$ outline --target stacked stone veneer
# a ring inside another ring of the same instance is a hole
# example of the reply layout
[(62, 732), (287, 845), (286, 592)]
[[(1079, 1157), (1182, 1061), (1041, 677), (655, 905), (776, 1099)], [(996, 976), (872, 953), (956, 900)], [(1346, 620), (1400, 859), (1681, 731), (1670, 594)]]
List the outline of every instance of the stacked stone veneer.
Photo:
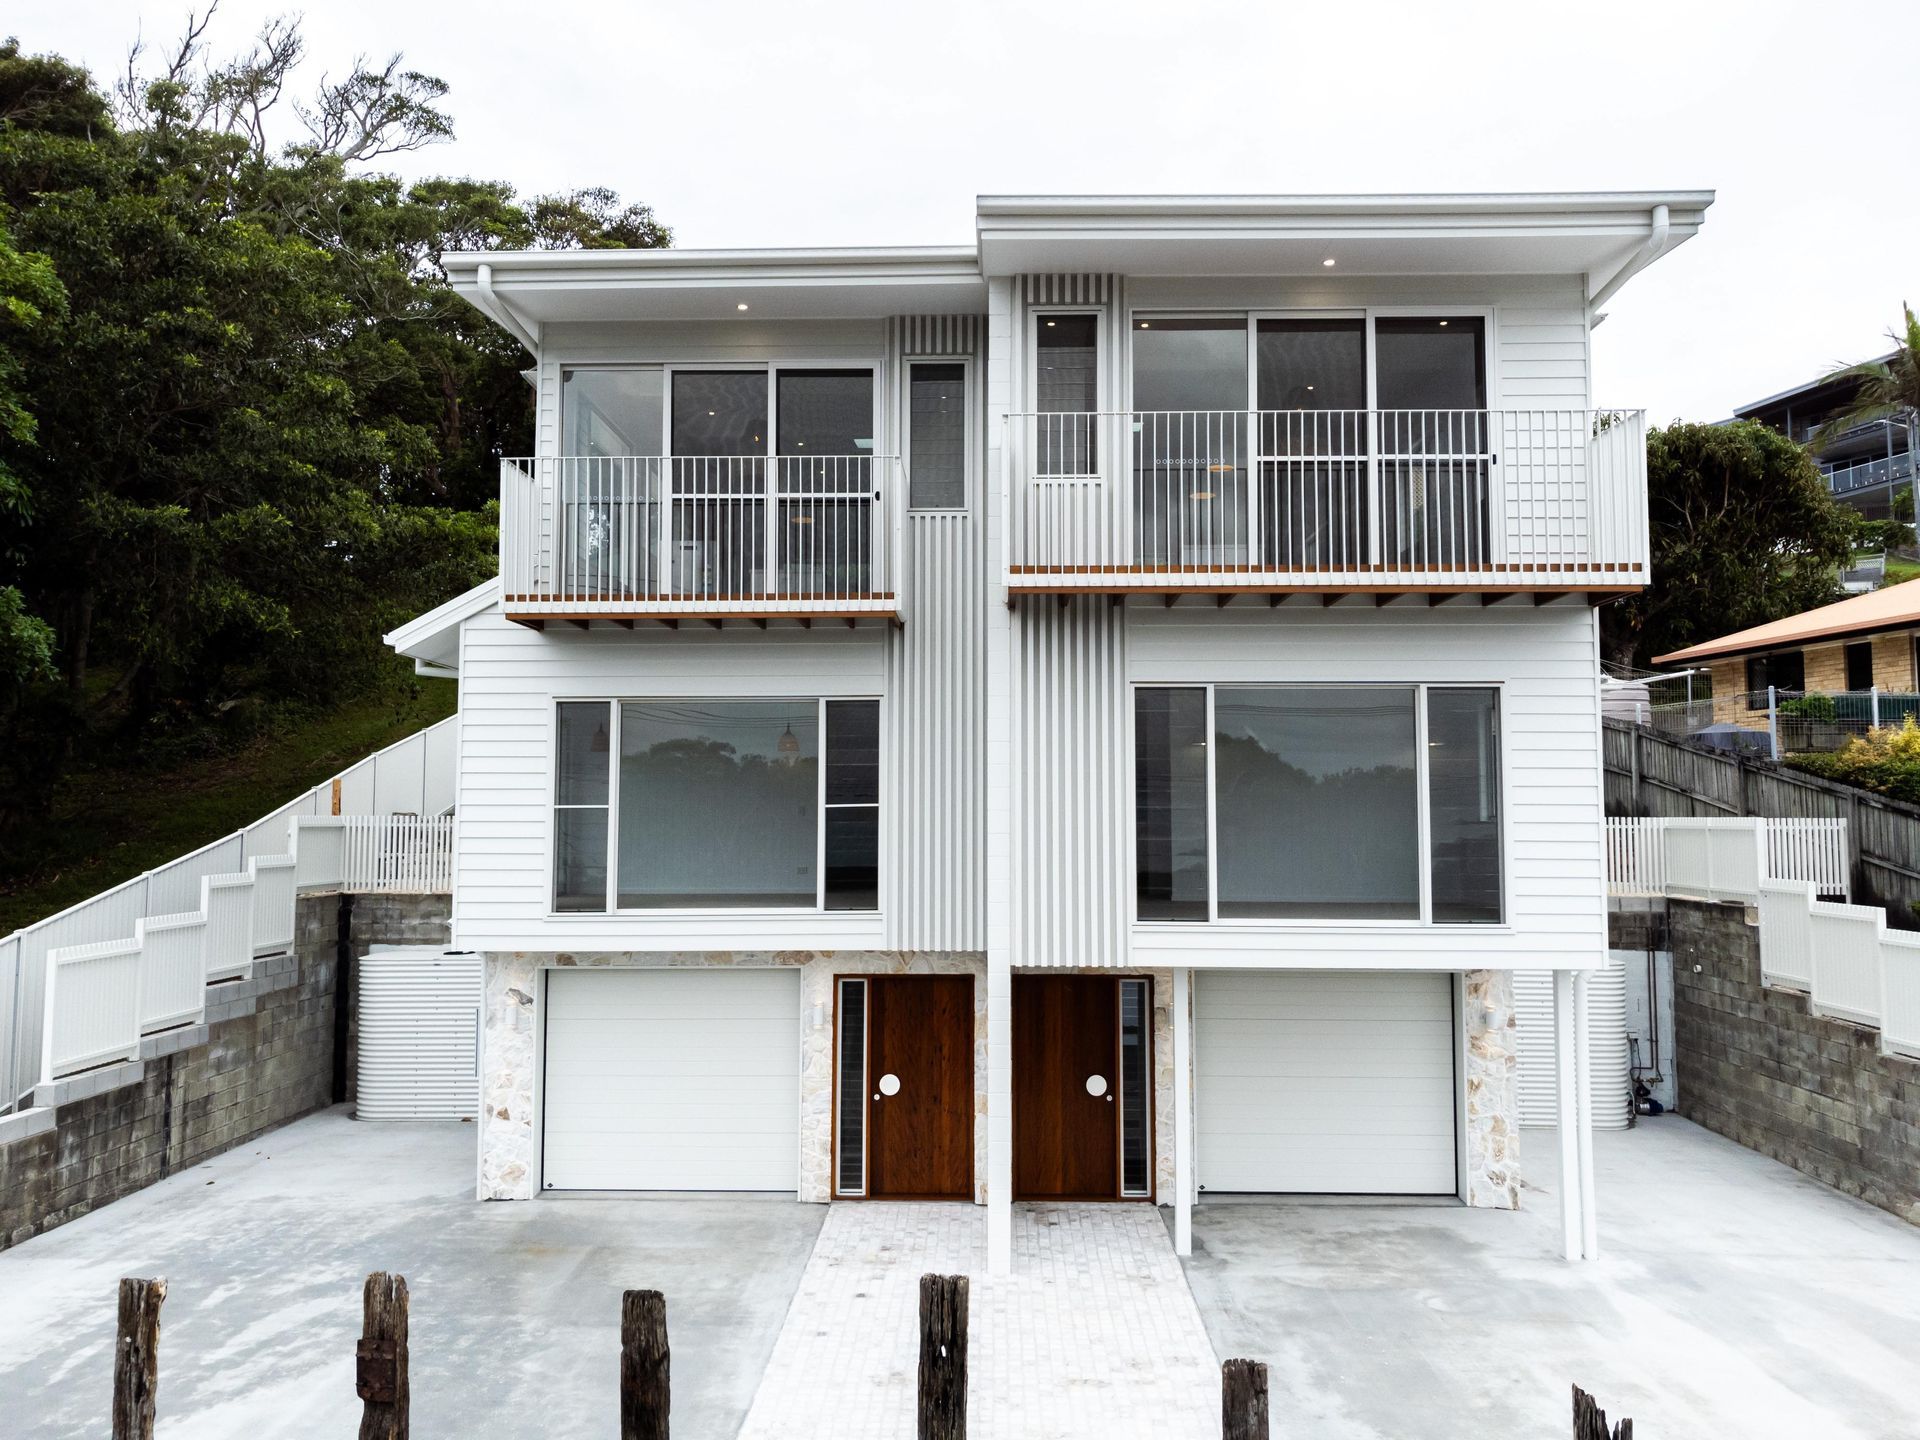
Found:
[[(105, 1067), (40, 1087), (34, 1108), (0, 1119), (0, 1248), (15, 1244), (330, 1103), (334, 1066), (338, 895), (304, 895), (298, 903), (295, 944), (289, 953), (258, 959), (251, 978), (211, 987), (206, 1021), (147, 1038), (141, 1059)], [(351, 934), (357, 954), (376, 943), (447, 943), (447, 898), (357, 897)]]
[(1920, 1062), (1881, 1055), (1879, 1031), (1812, 1014), (1808, 996), (1763, 984), (1757, 920), (1746, 907), (1674, 899), (1668, 902), (1675, 996), (1676, 1064), (1680, 1114), (1851, 1195), (1920, 1224)]
[(1510, 970), (1467, 971), (1463, 978), (1464, 1071), (1463, 1080), (1465, 1121), (1462, 1195), (1471, 1207), (1520, 1209), (1517, 1027)]
[[(478, 1196), (490, 1200), (530, 1200), (538, 1184), (539, 1013), (542, 971), (551, 968), (795, 968), (800, 971), (801, 1109), (798, 1199), (823, 1203), (831, 1198), (834, 1076), (834, 981), (837, 976), (941, 973), (974, 975), (974, 1190), (977, 1203), (987, 1199), (987, 1001), (984, 957), (976, 953), (950, 954), (787, 950), (700, 952), (496, 952), (485, 955), (485, 1015)], [(1509, 974), (1500, 970), (1468, 973), (1465, 1021), (1466, 1172), (1463, 1190), (1469, 1204), (1491, 1208), (1519, 1208), (1519, 1188), (1516, 1031)], [(1174, 1195), (1172, 971), (1100, 971), (1104, 975), (1146, 975), (1153, 981), (1154, 1139), (1157, 1199), (1170, 1204)]]

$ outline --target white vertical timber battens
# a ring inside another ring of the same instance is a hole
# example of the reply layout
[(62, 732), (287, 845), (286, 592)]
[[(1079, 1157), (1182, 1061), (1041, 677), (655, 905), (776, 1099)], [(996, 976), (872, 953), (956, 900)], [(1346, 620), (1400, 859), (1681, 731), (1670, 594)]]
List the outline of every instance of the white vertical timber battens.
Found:
[(1173, 971), (1172, 1015), (1173, 1043), (1173, 1090), (1175, 1165), (1175, 1214), (1174, 1237), (1176, 1254), (1185, 1257), (1192, 1254), (1192, 1213), (1194, 1193), (1192, 1082), (1192, 1008), (1193, 970), (1180, 966)]

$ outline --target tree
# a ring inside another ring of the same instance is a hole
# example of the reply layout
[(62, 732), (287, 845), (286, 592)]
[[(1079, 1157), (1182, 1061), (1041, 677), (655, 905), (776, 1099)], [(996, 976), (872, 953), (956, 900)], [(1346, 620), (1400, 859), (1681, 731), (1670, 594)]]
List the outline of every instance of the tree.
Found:
[(1834, 499), (1807, 450), (1758, 422), (1738, 421), (1722, 425), (1679, 423), (1650, 431), (1647, 444), (1652, 573), (1646, 590), (1601, 609), (1603, 646), (1610, 663), (1644, 666), (1654, 657), (1715, 636), (1771, 621), (1840, 598), (1835, 572), (1850, 560), (1855, 526), (1851, 512)]
[[(237, 60), (210, 58), (204, 14), (152, 70), (137, 48), (110, 96), (72, 63), (0, 43), (0, 214), (13, 243), (0, 242), (0, 588), (0, 618), (16, 613), (23, 666), (12, 711), (0, 706), (0, 747), (42, 809), (62, 764), (99, 737), (127, 754), (165, 735), (222, 741), (237, 718), (332, 702), (414, 677), (380, 645), (380, 633), (492, 573), (498, 455), (530, 450), (532, 407), (522, 350), (454, 296), (439, 263), (448, 248), (668, 244), (650, 211), (598, 188), (520, 202), (506, 185), (460, 179), (405, 185), (367, 162), (449, 136), (442, 83), (394, 58), (297, 95), (298, 22), (273, 21)], [(47, 683), (43, 659), (60, 665), (60, 683)]]
[[(1853, 398), (1818, 428), (1811, 443), (1821, 448), (1856, 426), (1881, 421), (1900, 424), (1905, 430), (1908, 455), (1920, 457), (1920, 323), (1911, 307), (1903, 302), (1903, 327), (1887, 331), (1896, 348), (1890, 358), (1841, 367), (1823, 378), (1827, 381), (1851, 381), (1856, 385)], [(1911, 481), (1905, 495), (1893, 497), (1892, 518), (1911, 522), (1914, 517), (1914, 485), (1920, 481)]]

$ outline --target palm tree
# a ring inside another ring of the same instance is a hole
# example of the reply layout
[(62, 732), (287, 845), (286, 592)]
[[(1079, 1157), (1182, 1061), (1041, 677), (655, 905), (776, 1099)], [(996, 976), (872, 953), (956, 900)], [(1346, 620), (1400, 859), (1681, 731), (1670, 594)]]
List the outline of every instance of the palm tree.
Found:
[(1891, 357), (1842, 367), (1821, 378), (1826, 382), (1853, 380), (1857, 387), (1853, 398), (1818, 428), (1811, 439), (1814, 448), (1819, 449), (1853, 427), (1877, 421), (1898, 421), (1907, 428), (1910, 454), (1914, 452), (1914, 427), (1920, 416), (1920, 322), (1910, 305), (1903, 304), (1905, 327), (1887, 332), (1896, 347)]

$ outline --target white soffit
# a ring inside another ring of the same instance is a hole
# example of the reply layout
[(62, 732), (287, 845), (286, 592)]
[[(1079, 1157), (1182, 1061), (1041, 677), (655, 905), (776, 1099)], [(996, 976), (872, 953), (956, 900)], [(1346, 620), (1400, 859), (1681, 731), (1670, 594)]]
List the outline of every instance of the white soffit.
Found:
[(1696, 233), (1713, 198), (1711, 190), (1585, 194), (1429, 196), (1173, 197), (980, 197), (978, 227), (981, 270), (990, 276), (1040, 272), (1097, 271), (1143, 276), (1322, 275), (1329, 273), (1344, 275), (1489, 274), (1611, 274), (1648, 241), (1655, 205), (1669, 207), (1670, 248)]
[(983, 313), (987, 291), (973, 247), (859, 249), (698, 251), (690, 250), (631, 250), (468, 252), (447, 255), (444, 263), (455, 290), (472, 299), (480, 265), (490, 266), (492, 288), (521, 318), (538, 323), (649, 321), (738, 321), (881, 318), (899, 314)]
[(465, 620), (481, 613), (499, 602), (499, 582), (497, 577), (486, 581), (385, 635), (382, 641), (402, 656), (447, 669), (458, 667), (460, 627)]

